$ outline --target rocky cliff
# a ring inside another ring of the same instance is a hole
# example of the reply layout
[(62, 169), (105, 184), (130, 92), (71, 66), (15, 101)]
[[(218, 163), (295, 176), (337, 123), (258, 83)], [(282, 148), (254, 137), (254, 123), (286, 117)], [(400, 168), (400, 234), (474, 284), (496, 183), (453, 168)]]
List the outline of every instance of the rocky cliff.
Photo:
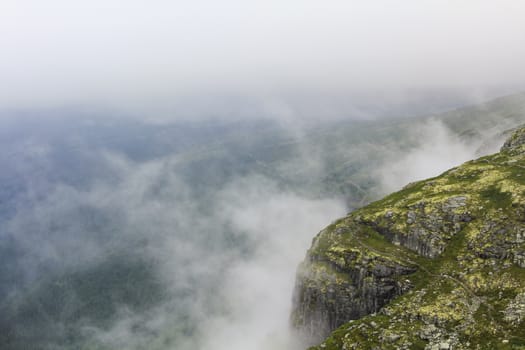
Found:
[(408, 185), (402, 190), (356, 211), (330, 225), (316, 236), (304, 262), (299, 266), (294, 296), (293, 325), (308, 337), (312, 344), (322, 342), (317, 349), (525, 349), (525, 126), (516, 130), (506, 142), (499, 153), (468, 162), (437, 177)]

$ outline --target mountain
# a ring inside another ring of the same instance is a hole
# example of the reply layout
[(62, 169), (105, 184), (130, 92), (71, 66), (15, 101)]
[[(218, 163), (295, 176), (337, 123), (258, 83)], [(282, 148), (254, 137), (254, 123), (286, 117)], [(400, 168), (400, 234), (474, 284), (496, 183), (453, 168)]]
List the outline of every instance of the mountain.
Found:
[(293, 324), (313, 342), (323, 342), (316, 349), (525, 349), (525, 126), (515, 130), (498, 153), (467, 162), (436, 177), (410, 184), (401, 190), (355, 211), (330, 225), (316, 236), (304, 262), (299, 267), (294, 297)]

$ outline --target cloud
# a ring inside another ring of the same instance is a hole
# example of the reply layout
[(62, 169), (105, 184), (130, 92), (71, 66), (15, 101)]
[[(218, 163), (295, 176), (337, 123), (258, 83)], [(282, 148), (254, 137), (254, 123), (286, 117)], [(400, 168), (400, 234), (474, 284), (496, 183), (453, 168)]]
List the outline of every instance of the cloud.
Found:
[(412, 139), (409, 147), (400, 148), (399, 145), (391, 145), (390, 150), (385, 150), (387, 154), (386, 159), (381, 166), (374, 170), (374, 175), (379, 181), (382, 193), (388, 193), (399, 190), (408, 183), (436, 176), (449, 169), (465, 162), (487, 154), (497, 152), (502, 143), (501, 133), (505, 128), (507, 124), (503, 122), (495, 128), (489, 131), (480, 130), (482, 134), (474, 138), (459, 135), (451, 130), (442, 122), (436, 119), (432, 119), (424, 122), (415, 124), (407, 135), (407, 139)]
[[(267, 142), (253, 144), (240, 157), (214, 158), (237, 146), (235, 142), (223, 149), (202, 147), (195, 152), (177, 153), (175, 149), (135, 159), (116, 150), (123, 146), (110, 139), (98, 144), (89, 139), (128, 129), (119, 124), (110, 132), (94, 132), (101, 129), (88, 129), (85, 134), (72, 132), (79, 138), (56, 144), (50, 137), (23, 139), (11, 146), (21, 157), (6, 157), (30, 180), (39, 179), (46, 184), (29, 195), (12, 200), (17, 204), (14, 216), (0, 224), (1, 239), (8, 237), (14, 243), (16, 256), (9, 268), (22, 272), (15, 278), (27, 280), (16, 291), (22, 299), (31, 283), (51, 277), (62, 276), (96, 276), (116, 260), (134, 268), (146, 265), (147, 283), (162, 289), (160, 294), (144, 292), (138, 300), (154, 300), (144, 308), (123, 301), (107, 322), (96, 322), (86, 317), (78, 324), (69, 324), (61, 318), (53, 325), (62, 330), (77, 326), (95, 349), (99, 345), (128, 349), (245, 349), (293, 349), (300, 344), (287, 331), (295, 269), (316, 233), (330, 222), (345, 213), (345, 205), (338, 198), (320, 196), (319, 183), (330, 166), (356, 166), (366, 188), (377, 182), (382, 183), (381, 193), (397, 190), (408, 182), (434, 175), (473, 157), (483, 139), (460, 138), (439, 121), (434, 120), (423, 123), (408, 121), (390, 128), (381, 123), (375, 124), (379, 130), (367, 130), (371, 123), (360, 129), (340, 129), (323, 135), (308, 133), (289, 119), (282, 119), (280, 125), (287, 130), (272, 129), (268, 138), (297, 144), (275, 160), (271, 155), (282, 148), (266, 149)], [(258, 156), (269, 162), (246, 169), (243, 164), (251, 148), (261, 151)], [(123, 137), (136, 146), (152, 147), (149, 138), (136, 138), (131, 132)], [(80, 164), (84, 160), (94, 172), (72, 171), (69, 160), (75, 157)], [(57, 148), (78, 145), (69, 157), (55, 159)], [(243, 163), (239, 168), (228, 169), (234, 175), (222, 173), (223, 168), (210, 163), (225, 161), (227, 167)], [(78, 183), (69, 179), (76, 176), (88, 177), (89, 181)], [(76, 304), (69, 302), (64, 309), (75, 311)], [(133, 280), (133, 290), (141, 290), (137, 280)], [(57, 138), (71, 134), (60, 129)], [(286, 178), (298, 181), (289, 187)], [(356, 138), (347, 144), (338, 140)], [(191, 167), (192, 156), (199, 166)], [(291, 137), (281, 137), (287, 131)]]
[[(152, 278), (163, 288), (158, 301), (145, 309), (123, 303), (109, 323), (89, 321), (89, 312), (73, 327), (80, 327), (89, 344), (131, 349), (151, 348), (206, 349), (213, 347), (219, 349), (290, 349), (295, 340), (288, 335), (288, 317), (296, 266), (303, 257), (312, 237), (329, 221), (344, 214), (344, 203), (334, 199), (313, 199), (283, 189), (273, 180), (258, 174), (236, 176), (222, 186), (205, 189), (204, 194), (181, 177), (177, 170), (178, 155), (170, 155), (143, 162), (135, 162), (117, 153), (104, 151), (97, 153), (103, 168), (110, 168), (84, 189), (58, 182), (43, 198), (21, 206), (7, 225), (7, 232), (20, 253), (15, 263), (21, 265), (28, 286), (52, 276), (82, 276), (83, 270), (104, 274), (114, 259), (130, 259), (154, 266)], [(75, 297), (77, 304), (66, 303), (63, 310), (76, 310), (79, 299)], [(24, 296), (22, 287), (19, 296)]]
[(333, 199), (315, 200), (307, 199), (294, 194), (281, 191), (272, 183), (260, 177), (248, 177), (234, 183), (227, 187), (221, 195), (224, 199), (224, 210), (236, 230), (246, 233), (257, 242), (255, 251), (250, 254), (249, 258), (237, 261), (228, 272), (222, 291), (226, 305), (232, 311), (227, 317), (207, 320), (205, 328), (210, 330), (210, 337), (205, 340), (204, 348), (231, 349), (293, 349), (301, 344), (288, 333), (288, 323), (297, 262), (302, 259), (310, 243), (313, 232), (317, 232), (336, 217), (344, 215), (344, 207), (342, 203)]
[(6, 88), (0, 94), (0, 108), (37, 108), (68, 105), (105, 108), (152, 117), (188, 117), (240, 114), (256, 109), (255, 114), (266, 114), (276, 104), (286, 104), (297, 113), (305, 114), (312, 110), (317, 114), (350, 114), (363, 105), (377, 105), (379, 101), (390, 107), (425, 89), (462, 89), (470, 92), (498, 88), (499, 92), (523, 88), (524, 76), (521, 66), (525, 56), (522, 34), (525, 30), (521, 15), (525, 9), (520, 0), (488, 1), (470, 0), (460, 2), (430, 0), (395, 3), (381, 0), (363, 3), (359, 1), (269, 1), (150, 1), (96, 0), (82, 3), (65, 1), (6, 0), (0, 6), (0, 48), (0, 75)]

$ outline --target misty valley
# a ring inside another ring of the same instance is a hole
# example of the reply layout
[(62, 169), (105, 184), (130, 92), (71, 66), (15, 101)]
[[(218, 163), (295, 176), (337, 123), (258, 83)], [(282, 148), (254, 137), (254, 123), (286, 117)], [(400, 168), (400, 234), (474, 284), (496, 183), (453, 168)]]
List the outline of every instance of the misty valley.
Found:
[(337, 219), (411, 183), (440, 174), (467, 161), (497, 152), (513, 128), (525, 122), (525, 94), (516, 94), (430, 116), (364, 119), (335, 119), (330, 121), (288, 122), (272, 119), (176, 121), (157, 123), (57, 109), (44, 119), (32, 111), (5, 117), (0, 131), (0, 348), (5, 350), (38, 349), (153, 349), (301, 349), (320, 343), (323, 339), (307, 340), (291, 326), (296, 271), (317, 233)]

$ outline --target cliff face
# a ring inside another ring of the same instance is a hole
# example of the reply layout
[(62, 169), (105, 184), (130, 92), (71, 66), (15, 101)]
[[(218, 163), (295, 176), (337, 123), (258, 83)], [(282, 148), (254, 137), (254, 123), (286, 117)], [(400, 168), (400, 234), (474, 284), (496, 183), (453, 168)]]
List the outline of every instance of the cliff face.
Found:
[(327, 338), (317, 349), (508, 349), (525, 347), (525, 128), (519, 128), (507, 141), (499, 153), (468, 162), (437, 177), (408, 185), (402, 190), (352, 213), (329, 226), (316, 236), (304, 262), (299, 267), (294, 295), (293, 325), (315, 343)]

